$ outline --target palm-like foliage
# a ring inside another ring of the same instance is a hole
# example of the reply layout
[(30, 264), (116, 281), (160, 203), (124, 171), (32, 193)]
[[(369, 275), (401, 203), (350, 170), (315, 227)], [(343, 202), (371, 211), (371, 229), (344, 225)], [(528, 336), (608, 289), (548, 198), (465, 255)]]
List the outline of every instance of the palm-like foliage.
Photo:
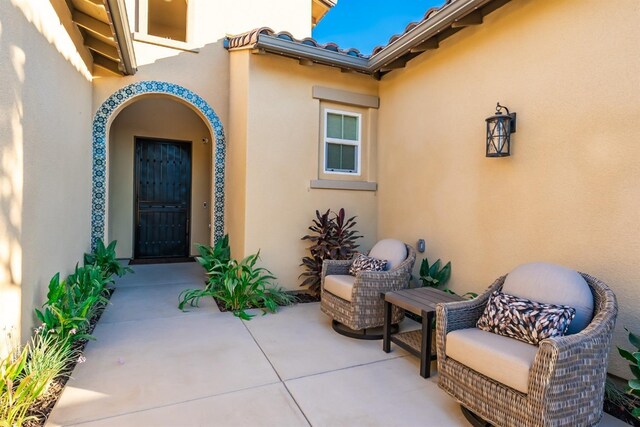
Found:
[(105, 247), (104, 242), (100, 238), (97, 243), (95, 251), (84, 254), (84, 262), (85, 266), (92, 265), (100, 268), (105, 279), (110, 279), (114, 274), (121, 277), (128, 273), (134, 272), (131, 268), (123, 266), (117, 259), (115, 249), (117, 241), (112, 241), (109, 245)]
[(204, 289), (185, 289), (179, 296), (179, 309), (183, 310), (188, 305), (194, 307), (198, 307), (201, 297), (214, 297), (222, 303), (227, 310), (233, 311), (235, 315), (248, 321), (253, 316), (244, 311), (249, 308), (259, 308), (265, 312), (276, 312), (278, 305), (290, 304), (295, 298), (280, 288), (271, 284), (275, 278), (269, 270), (256, 266), (259, 259), (259, 252), (249, 256), (239, 262), (231, 258), (228, 235), (226, 235), (212, 247), (197, 245), (201, 256), (196, 259), (206, 271), (209, 277)]
[(256, 266), (260, 252), (250, 255), (239, 262), (235, 260), (230, 260), (222, 272), (212, 275), (209, 280), (212, 295), (223, 303), (226, 308), (242, 319), (249, 320), (253, 315), (246, 313), (246, 309), (254, 307), (260, 308), (265, 312), (276, 312), (278, 305), (286, 305), (294, 302), (294, 297), (279, 287), (270, 284), (275, 278), (269, 270)]
[(54, 333), (62, 339), (69, 339), (73, 341), (80, 339), (91, 339), (90, 335), (85, 333), (99, 302), (106, 302), (105, 292), (107, 281), (102, 270), (98, 267), (91, 265), (82, 267), (76, 266), (75, 272), (62, 282), (58, 273), (51, 279), (47, 296), (47, 301), (41, 310), (36, 309), (36, 314), (38, 318), (45, 326), (48, 333)]
[(358, 246), (356, 242), (361, 237), (354, 228), (356, 224), (355, 217), (346, 218), (345, 211), (342, 207), (337, 214), (328, 210), (322, 214), (316, 210), (316, 217), (309, 228), (311, 233), (301, 238), (312, 242), (309, 248), (310, 256), (303, 257), (300, 265), (306, 269), (299, 277), (303, 279), (301, 286), (306, 286), (317, 295), (320, 290), (322, 267), (324, 260), (340, 260), (351, 259)]

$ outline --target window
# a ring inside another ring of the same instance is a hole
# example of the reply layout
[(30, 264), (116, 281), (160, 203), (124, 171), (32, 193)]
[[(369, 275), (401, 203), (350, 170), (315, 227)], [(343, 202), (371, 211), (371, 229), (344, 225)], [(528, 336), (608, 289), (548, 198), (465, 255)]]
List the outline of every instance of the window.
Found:
[(140, 16), (139, 31), (154, 36), (178, 41), (187, 42), (187, 34), (188, 0), (139, 0)]
[(361, 161), (361, 115), (356, 113), (326, 109), (325, 112), (324, 147), (324, 172), (332, 174), (349, 174), (360, 175)]

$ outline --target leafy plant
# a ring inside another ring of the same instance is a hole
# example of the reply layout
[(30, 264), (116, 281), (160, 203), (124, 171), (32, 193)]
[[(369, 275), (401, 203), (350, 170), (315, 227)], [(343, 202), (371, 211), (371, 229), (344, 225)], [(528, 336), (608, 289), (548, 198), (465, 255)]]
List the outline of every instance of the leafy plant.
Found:
[(299, 277), (304, 278), (300, 286), (307, 286), (314, 294), (319, 294), (321, 281), (322, 267), (324, 260), (342, 260), (351, 259), (358, 246), (356, 242), (361, 237), (354, 228), (356, 224), (355, 217), (346, 218), (345, 211), (342, 207), (337, 214), (328, 210), (322, 214), (316, 209), (316, 217), (309, 228), (311, 234), (306, 235), (301, 239), (310, 241), (311, 245), (308, 249), (311, 255), (303, 257), (300, 265), (307, 269)]
[(106, 248), (102, 239), (99, 239), (95, 250), (91, 253), (84, 253), (84, 265), (87, 266), (92, 265), (101, 269), (104, 279), (110, 279), (114, 274), (121, 277), (128, 273), (134, 272), (131, 268), (123, 266), (117, 259), (115, 249), (117, 242), (116, 240), (112, 241)]
[(42, 326), (36, 330), (29, 343), (29, 357), (25, 366), (23, 376), (31, 376), (36, 382), (44, 384), (44, 388), (42, 393), (45, 393), (53, 380), (60, 375), (71, 360), (79, 355), (79, 352), (73, 348), (68, 340), (61, 340), (51, 334), (47, 334)]
[(179, 308), (184, 309), (185, 305), (197, 306), (201, 297), (209, 296), (214, 297), (224, 304), (225, 308), (244, 320), (249, 320), (253, 315), (248, 314), (245, 310), (251, 308), (259, 308), (266, 312), (276, 312), (278, 305), (288, 305), (296, 299), (281, 288), (270, 284), (275, 278), (269, 270), (256, 266), (259, 256), (259, 252), (245, 258), (239, 262), (233, 259), (226, 261), (216, 260), (212, 261), (213, 265), (207, 285), (205, 289), (187, 289), (180, 294)]
[[(629, 379), (627, 393), (637, 398), (640, 397), (640, 337), (634, 334), (625, 328), (628, 333), (628, 339), (629, 341), (635, 349), (631, 351), (618, 347), (619, 354), (630, 363), (629, 367), (633, 375), (633, 378)], [(636, 418), (640, 419), (640, 406), (637, 406), (638, 401), (634, 399), (635, 406), (630, 413)]]
[[(226, 234), (222, 239), (218, 240), (213, 247), (197, 244), (197, 248), (201, 256), (195, 259), (206, 271), (209, 278), (205, 285), (205, 289), (187, 289), (181, 292), (179, 296), (179, 303), (178, 308), (182, 311), (187, 304), (193, 307), (198, 307), (201, 297), (211, 297), (213, 288), (219, 284), (219, 278), (223, 275), (231, 259), (230, 254), (229, 238)], [(218, 279), (212, 280), (212, 276)]]
[(22, 376), (28, 357), (28, 347), (24, 347), (21, 351), (15, 350), (11, 352), (0, 362), (0, 427), (7, 427), (20, 426), (29, 419), (26, 415), (28, 409), (41, 393), (39, 385), (32, 376)]
[(197, 244), (196, 245), (201, 257), (196, 257), (196, 261), (210, 274), (228, 263), (231, 258), (231, 253), (229, 243), (229, 239), (228, 234), (217, 241), (213, 247)]
[(65, 280), (60, 281), (59, 272), (51, 279), (47, 296), (47, 301), (43, 306), (43, 310), (36, 309), (36, 314), (38, 318), (45, 326), (48, 333), (55, 333), (61, 340), (69, 339), (73, 341), (80, 339), (92, 339), (91, 335), (85, 333), (90, 319), (95, 312), (98, 303), (107, 301), (104, 295), (107, 282), (101, 269), (92, 265), (81, 267), (76, 266), (75, 272)]
[(449, 280), (451, 275), (451, 262), (448, 262), (444, 267), (440, 268), (441, 264), (441, 260), (439, 259), (430, 266), (427, 258), (426, 257), (422, 262), (420, 268), (420, 281), (424, 287), (430, 287), (439, 288), (445, 286)]

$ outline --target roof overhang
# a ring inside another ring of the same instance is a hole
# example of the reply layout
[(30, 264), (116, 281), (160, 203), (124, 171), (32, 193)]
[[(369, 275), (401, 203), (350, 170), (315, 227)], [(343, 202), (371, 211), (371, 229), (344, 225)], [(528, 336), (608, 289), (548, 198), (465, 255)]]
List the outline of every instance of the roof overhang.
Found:
[(268, 29), (258, 29), (245, 34), (225, 39), (225, 46), (228, 50), (253, 49), (253, 53), (269, 53), (297, 59), (304, 65), (314, 63), (336, 67), (346, 71), (351, 71), (371, 75), (378, 79), (392, 70), (404, 67), (408, 61), (426, 51), (439, 48), (440, 42), (468, 26), (480, 25), (483, 21), (483, 17), (509, 2), (509, 0), (452, 0), (434, 11), (429, 11), (423, 20), (415, 24), (411, 24), (403, 34), (392, 37), (390, 42), (370, 57), (339, 49), (333, 44), (323, 46), (311, 39), (295, 40), (287, 33), (275, 33)]
[(311, 0), (312, 12), (312, 27), (318, 24), (328, 11), (336, 5), (338, 0)]
[(85, 45), (92, 54), (94, 66), (116, 75), (134, 75), (137, 69), (131, 33), (126, 12), (125, 0), (66, 0), (73, 21), (79, 29)]

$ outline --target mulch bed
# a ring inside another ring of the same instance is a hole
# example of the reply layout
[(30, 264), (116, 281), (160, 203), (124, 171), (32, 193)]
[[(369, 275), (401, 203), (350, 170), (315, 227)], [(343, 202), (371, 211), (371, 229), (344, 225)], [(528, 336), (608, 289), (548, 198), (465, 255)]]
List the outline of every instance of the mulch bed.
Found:
[(619, 419), (628, 424), (636, 427), (640, 427), (640, 420), (632, 416), (630, 412), (632, 408), (628, 408), (614, 403), (610, 401), (605, 398), (604, 405), (604, 411), (614, 417)]
[[(60, 375), (52, 381), (46, 393), (37, 400), (29, 409), (27, 415), (35, 417), (22, 424), (27, 427), (40, 427), (44, 425), (54, 406), (61, 395), (70, 375), (78, 362), (78, 359), (83, 355), (83, 351), (88, 340), (83, 339), (77, 341), (72, 345), (72, 349), (78, 354), (78, 358), (71, 360)], [(87, 333), (91, 334), (105, 309), (108, 303), (100, 303), (97, 308), (96, 313), (91, 319)], [(106, 298), (110, 299), (115, 290), (113, 287), (106, 290)]]
[[(320, 302), (320, 296), (316, 295), (303, 291), (290, 291), (286, 293), (293, 295), (296, 299), (294, 304), (299, 304)], [(226, 312), (228, 311), (223, 302), (215, 298), (214, 299), (218, 307), (221, 312)], [(261, 307), (249, 307), (252, 308), (263, 308)]]

